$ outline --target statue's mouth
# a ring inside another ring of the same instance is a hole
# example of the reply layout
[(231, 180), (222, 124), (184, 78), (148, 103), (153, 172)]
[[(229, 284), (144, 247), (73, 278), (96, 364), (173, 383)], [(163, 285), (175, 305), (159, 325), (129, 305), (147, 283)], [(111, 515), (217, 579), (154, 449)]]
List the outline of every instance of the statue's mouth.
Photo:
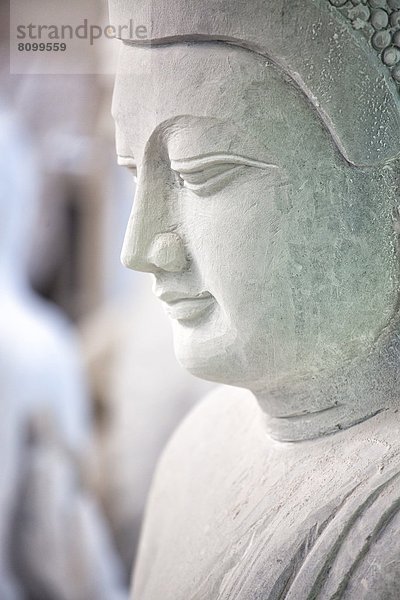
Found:
[(188, 321), (193, 321), (208, 314), (215, 305), (215, 298), (208, 292), (204, 292), (194, 295), (189, 295), (176, 291), (160, 291), (156, 290), (156, 296), (164, 303), (167, 314), (174, 320), (185, 322)]

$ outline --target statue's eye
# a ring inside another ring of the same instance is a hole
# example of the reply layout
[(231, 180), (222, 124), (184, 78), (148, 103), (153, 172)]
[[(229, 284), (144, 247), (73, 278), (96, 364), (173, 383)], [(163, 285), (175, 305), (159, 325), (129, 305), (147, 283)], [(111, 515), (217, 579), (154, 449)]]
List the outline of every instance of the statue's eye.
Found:
[(171, 168), (178, 176), (182, 186), (200, 195), (205, 195), (219, 190), (230, 181), (237, 171), (244, 167), (254, 167), (262, 169), (277, 169), (276, 165), (266, 163), (248, 158), (235, 155), (221, 155), (223, 154), (199, 157), (186, 160), (171, 160)]
[(188, 189), (197, 192), (206, 191), (209, 185), (214, 185), (222, 184), (228, 177), (226, 176), (240, 167), (237, 165), (226, 163), (222, 163), (211, 166), (205, 166), (204, 168), (200, 168), (196, 170), (178, 171), (179, 176), (183, 183), (183, 186)]

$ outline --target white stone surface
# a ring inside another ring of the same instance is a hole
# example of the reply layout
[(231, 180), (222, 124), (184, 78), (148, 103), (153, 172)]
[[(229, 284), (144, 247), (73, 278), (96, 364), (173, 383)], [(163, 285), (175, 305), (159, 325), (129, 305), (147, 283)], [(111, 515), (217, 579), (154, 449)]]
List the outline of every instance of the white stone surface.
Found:
[[(119, 163), (137, 171), (138, 183), (122, 255), (125, 266), (154, 274), (156, 293), (172, 318), (176, 353), (181, 363), (199, 377), (248, 389), (221, 389), (196, 408), (177, 431), (160, 462), (147, 511), (133, 592), (135, 600), (254, 600), (299, 599), (393, 600), (398, 599), (400, 506), (399, 402), (400, 366), (399, 320), (398, 199), (400, 103), (397, 84), (371, 44), (373, 32), (366, 21), (361, 28), (337, 8), (342, 2), (308, 1), (299, 3), (259, 1), (199, 3), (177, 0), (167, 8), (156, 0), (144, 9), (138, 3), (111, 0), (111, 14), (116, 21), (136, 10), (144, 20), (150, 15), (148, 45), (127, 41), (122, 45), (113, 106)], [(394, 11), (393, 3), (383, 3), (388, 14)]]

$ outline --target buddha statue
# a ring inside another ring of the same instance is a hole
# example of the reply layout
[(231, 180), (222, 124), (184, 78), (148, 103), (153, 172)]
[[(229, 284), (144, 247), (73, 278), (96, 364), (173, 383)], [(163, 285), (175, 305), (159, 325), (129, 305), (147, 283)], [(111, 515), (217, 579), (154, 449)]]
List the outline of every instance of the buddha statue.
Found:
[[(194, 375), (223, 384), (190, 413), (174, 434), (160, 460), (148, 504), (134, 580), (133, 597), (138, 600), (328, 600), (390, 600), (399, 599), (400, 557), (400, 346), (399, 301), (400, 43), (400, 2), (396, 0), (267, 0), (151, 1), (111, 0), (111, 21), (122, 40), (113, 105), (119, 162), (137, 175), (137, 188), (121, 257), (126, 267), (154, 274), (154, 290), (172, 320), (176, 355), (181, 363)], [(120, 25), (131, 18), (147, 27), (147, 39), (131, 39)]]

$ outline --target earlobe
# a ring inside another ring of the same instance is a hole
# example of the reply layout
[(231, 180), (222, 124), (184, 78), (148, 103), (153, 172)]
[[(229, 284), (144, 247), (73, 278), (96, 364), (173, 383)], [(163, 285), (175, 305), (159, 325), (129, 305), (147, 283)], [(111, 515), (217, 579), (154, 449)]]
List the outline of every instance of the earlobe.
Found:
[(400, 205), (397, 205), (393, 210), (392, 215), (393, 229), (395, 233), (396, 234), (400, 234)]

